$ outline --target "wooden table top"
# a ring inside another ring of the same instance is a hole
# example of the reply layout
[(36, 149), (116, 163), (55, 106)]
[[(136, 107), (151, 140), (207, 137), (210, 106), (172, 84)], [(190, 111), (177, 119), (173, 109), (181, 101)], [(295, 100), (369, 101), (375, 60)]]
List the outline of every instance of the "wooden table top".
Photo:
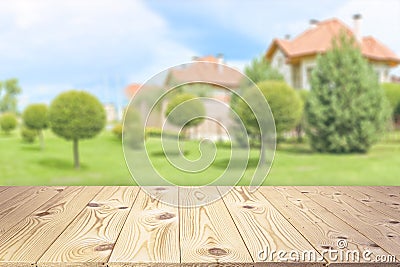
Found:
[[(15, 266), (153, 266), (182, 265), (205, 266), (216, 265), (237, 266), (272, 265), (321, 266), (351, 263), (374, 266), (381, 262), (385, 265), (399, 265), (400, 253), (400, 187), (262, 187), (252, 194), (244, 187), (236, 187), (221, 199), (205, 206), (192, 208), (174, 207), (152, 197), (139, 187), (109, 187), (39, 186), (35, 187), (0, 187), (0, 265)], [(186, 188), (164, 187), (160, 188), (147, 188), (148, 192), (155, 189), (162, 196), (175, 197), (182, 206), (209, 195), (220, 194), (221, 188), (212, 187), (202, 188)], [(337, 258), (328, 254), (336, 251)]]

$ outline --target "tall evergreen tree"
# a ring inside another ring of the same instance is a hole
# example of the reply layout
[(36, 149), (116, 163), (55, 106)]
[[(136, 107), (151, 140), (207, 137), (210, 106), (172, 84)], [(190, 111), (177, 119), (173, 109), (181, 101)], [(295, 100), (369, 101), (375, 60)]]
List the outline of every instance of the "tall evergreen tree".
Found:
[(333, 40), (331, 49), (317, 58), (317, 65), (312, 73), (311, 84), (311, 91), (305, 108), (307, 124), (307, 131), (312, 146), (316, 151), (339, 153), (366, 152), (374, 142), (378, 140), (379, 134), (384, 128), (389, 118), (388, 105), (383, 91), (380, 87), (376, 73), (363, 57), (359, 48), (353, 38), (342, 33)]

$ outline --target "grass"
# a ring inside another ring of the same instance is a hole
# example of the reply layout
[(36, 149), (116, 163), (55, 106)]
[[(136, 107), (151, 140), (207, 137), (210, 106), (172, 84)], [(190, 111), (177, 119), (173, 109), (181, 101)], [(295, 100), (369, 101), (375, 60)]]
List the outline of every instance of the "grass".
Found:
[[(72, 152), (72, 143), (59, 138), (49, 132), (45, 133), (46, 146), (45, 150), (41, 151), (38, 143), (32, 144), (24, 144), (16, 132), (9, 135), (0, 134), (0, 185), (135, 185), (126, 166), (120, 141), (106, 131), (94, 139), (80, 141), (80, 152), (82, 168), (78, 170), (73, 169)], [(400, 172), (400, 138), (392, 134), (387, 136), (385, 140), (374, 146), (368, 154), (335, 155), (315, 153), (310, 150), (306, 144), (281, 144), (278, 149), (269, 175), (265, 181), (264, 185), (400, 185), (400, 180), (397, 176)], [(160, 152), (160, 144), (153, 139), (148, 142), (149, 156), (158, 172), (171, 182), (182, 185), (190, 185), (207, 184), (223, 173), (229, 161), (230, 151), (227, 147), (219, 147), (214, 160), (213, 145), (203, 144), (203, 157), (196, 167), (212, 162), (211, 166), (203, 171), (195, 174), (179, 171), (166, 160), (164, 154)], [(229, 183), (234, 179), (240, 179), (239, 184), (247, 184), (250, 180), (258, 159), (257, 151), (251, 151), (249, 163), (249, 167), (242, 177), (242, 168), (238, 167), (242, 162), (239, 158), (234, 164), (227, 181), (219, 184)], [(191, 160), (197, 160), (200, 156), (198, 142), (185, 142), (185, 156)], [(129, 159), (136, 167), (134, 171), (140, 171), (143, 165), (143, 158), (133, 152)], [(182, 157), (177, 153), (169, 158), (173, 163), (182, 164)], [(147, 173), (144, 168), (144, 181), (148, 184), (157, 184)], [(242, 157), (246, 157), (245, 150), (237, 153), (243, 153)]]

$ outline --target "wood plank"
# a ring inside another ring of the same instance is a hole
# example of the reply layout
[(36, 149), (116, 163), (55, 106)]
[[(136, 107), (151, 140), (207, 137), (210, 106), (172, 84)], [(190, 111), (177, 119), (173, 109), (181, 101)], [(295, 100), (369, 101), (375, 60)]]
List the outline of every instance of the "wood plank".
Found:
[(369, 188), (386, 196), (386, 197), (398, 199), (400, 196), (400, 186), (370, 186), (366, 188)]
[[(16, 195), (12, 198), (4, 202), (0, 206), (0, 235), (1, 235), (8, 231), (12, 227), (30, 214), (35, 210), (46, 202), (50, 199), (58, 194), (63, 191), (65, 187), (60, 186), (56, 187), (51, 187), (46, 186), (42, 187), (29, 187), (25, 190), (22, 192)], [(6, 190), (5, 193), (9, 194), (15, 190)]]
[(12, 187), (10, 186), (0, 186), (0, 193)]
[(187, 208), (179, 208), (180, 230), (181, 264), (192, 264), (198, 266), (202, 265), (207, 266), (211, 264), (231, 265), (244, 266), (246, 265), (253, 266), (253, 261), (229, 213), (222, 200), (219, 200), (207, 205), (197, 207), (198, 203), (202, 202), (206, 199), (215, 199), (215, 194), (219, 194), (218, 190), (214, 187), (201, 188), (181, 187), (179, 190), (179, 203)]
[(386, 195), (367, 187), (355, 186), (342, 186), (338, 187), (336, 186), (332, 187), (339, 191), (351, 197), (376, 210), (394, 218), (397, 220), (400, 220), (400, 197), (387, 197)]
[(20, 195), (25, 191), (34, 187), (29, 186), (10, 186), (12, 187), (8, 187), (1, 195), (0, 202), (0, 215), (1, 217), (1, 212), (3, 212), (7, 206), (12, 205), (12, 204), (5, 205), (3, 204), (7, 202), (12, 203), (17, 203), (16, 198)]
[(76, 218), (71, 223), (55, 241), (38, 261), (38, 266), (53, 266), (57, 263), (66, 262), (73, 264), (92, 264), (96, 265), (101, 264), (107, 261), (128, 214), (131, 206), (135, 198), (138, 191), (138, 187), (104, 187)]
[[(307, 259), (295, 258), (291, 260), (287, 255), (282, 258), (289, 258), (288, 262), (278, 257), (277, 253), (271, 253), (272, 250), (276, 252), (281, 250), (286, 252), (295, 251), (299, 252), (310, 251), (316, 255), (320, 255), (303, 236), (286, 219), (261, 193), (257, 191), (251, 194), (248, 192), (247, 187), (236, 187), (223, 197), (223, 199), (235, 223), (238, 228), (251, 255), (255, 262), (261, 263), (274, 262), (278, 266), (286, 266), (292, 264), (299, 266), (324, 266), (326, 261), (319, 262), (311, 261)], [(263, 252), (260, 256), (261, 251)]]
[(361, 233), (365, 235), (376, 244), (391, 254), (397, 256), (395, 257), (400, 258), (400, 223), (399, 221), (372, 208), (367, 206), (361, 202), (332, 187), (296, 187), (299, 191), (308, 192), (304, 195), (327, 209), (346, 222), (355, 228)]
[[(324, 254), (324, 251), (338, 248), (337, 244), (338, 240), (345, 239), (347, 242), (347, 247), (341, 250), (345, 253), (357, 250), (360, 256), (366, 250), (370, 250), (373, 256), (387, 254), (382, 248), (376, 246), (376, 244), (330, 212), (295, 189), (290, 187), (268, 187), (260, 187), (259, 191), (278, 209), (293, 226), (300, 231), (303, 235), (313, 246), (319, 253)], [(339, 258), (335, 261), (330, 260), (325, 254), (325, 259), (330, 266), (339, 265), (349, 263), (344, 259)], [(360, 260), (361, 263), (370, 263), (361, 257)]]
[[(177, 204), (178, 195), (178, 191), (177, 187), (146, 187), (146, 189), (140, 191), (123, 228), (108, 262), (108, 266), (134, 266), (171, 265), (180, 263), (179, 234), (179, 223), (178, 208), (163, 203), (163, 201), (171, 201)], [(151, 191), (154, 195), (146, 194)]]
[(90, 200), (100, 191), (101, 187), (68, 187), (62, 192), (44, 204), (30, 215), (21, 221), (0, 237), (0, 261), (3, 263), (24, 264), (34, 264), (47, 249), (69, 224), (85, 207)]

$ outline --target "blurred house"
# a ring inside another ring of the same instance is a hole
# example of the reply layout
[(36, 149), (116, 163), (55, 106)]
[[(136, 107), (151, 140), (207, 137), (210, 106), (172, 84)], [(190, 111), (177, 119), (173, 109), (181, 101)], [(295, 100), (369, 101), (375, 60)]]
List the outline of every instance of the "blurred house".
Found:
[(176, 85), (184, 84), (189, 82), (198, 81), (200, 85), (203, 81), (209, 89), (205, 95), (200, 90), (201, 86), (193, 86), (193, 90), (199, 89), (199, 92), (190, 92), (200, 96), (204, 96), (208, 98), (203, 100), (206, 111), (206, 116), (213, 119), (207, 119), (202, 123), (196, 127), (189, 129), (189, 136), (196, 139), (207, 138), (215, 141), (220, 140), (228, 140), (229, 136), (224, 128), (229, 129), (232, 125), (232, 120), (230, 114), (229, 102), (232, 93), (231, 90), (236, 90), (241, 86), (242, 75), (239, 71), (227, 66), (221, 53), (216, 56), (192, 57), (193, 64), (180, 66), (171, 70), (168, 75), (165, 82), (166, 88), (170, 88)]
[(286, 82), (295, 88), (310, 89), (310, 79), (313, 68), (316, 66), (316, 55), (326, 52), (331, 46), (333, 38), (339, 35), (341, 31), (350, 36), (354, 37), (360, 47), (362, 53), (368, 60), (378, 75), (380, 82), (390, 82), (390, 78), (389, 73), (391, 68), (396, 67), (400, 62), (400, 58), (386, 46), (375, 38), (371, 36), (363, 37), (361, 33), (361, 15), (358, 14), (353, 16), (353, 28), (349, 27), (341, 21), (335, 18), (323, 21), (310, 20), (310, 24), (309, 28), (295, 38), (291, 40), (288, 35), (285, 39), (277, 39), (273, 40), (266, 53), (266, 58), (270, 61), (272, 66), (279, 70), (284, 76)]
[[(190, 92), (198, 96), (203, 96), (209, 98), (203, 100), (206, 111), (206, 115), (216, 120), (206, 120), (201, 124), (189, 130), (189, 136), (196, 139), (207, 138), (214, 140), (221, 140), (228, 139), (228, 135), (222, 126), (229, 128), (232, 123), (229, 112), (229, 103), (231, 94), (231, 90), (235, 90), (240, 87), (242, 76), (240, 72), (229, 67), (225, 63), (223, 56), (220, 54), (215, 57), (214, 56), (196, 57), (192, 58), (193, 64), (185, 64), (171, 69), (165, 79), (163, 88), (153, 86), (149, 86), (142, 88), (140, 84), (132, 84), (125, 88), (125, 96), (129, 99), (140, 89), (148, 91), (150, 99), (154, 96), (151, 91), (160, 90), (168, 90), (175, 87), (190, 82), (197, 81), (200, 82), (190, 88)], [(160, 128), (164, 125), (165, 119), (165, 112), (168, 100), (161, 102), (160, 107), (151, 114), (147, 121), (147, 126)], [(150, 101), (140, 99), (140, 114), (147, 114), (150, 107)], [(180, 130), (167, 122), (165, 125), (165, 130), (175, 131)], [(204, 90), (202, 81), (209, 84), (205, 84), (208, 89)]]
[(105, 103), (104, 105), (104, 109), (106, 113), (106, 122), (109, 123), (114, 122), (119, 119), (118, 118), (117, 110), (114, 104), (110, 103)]

